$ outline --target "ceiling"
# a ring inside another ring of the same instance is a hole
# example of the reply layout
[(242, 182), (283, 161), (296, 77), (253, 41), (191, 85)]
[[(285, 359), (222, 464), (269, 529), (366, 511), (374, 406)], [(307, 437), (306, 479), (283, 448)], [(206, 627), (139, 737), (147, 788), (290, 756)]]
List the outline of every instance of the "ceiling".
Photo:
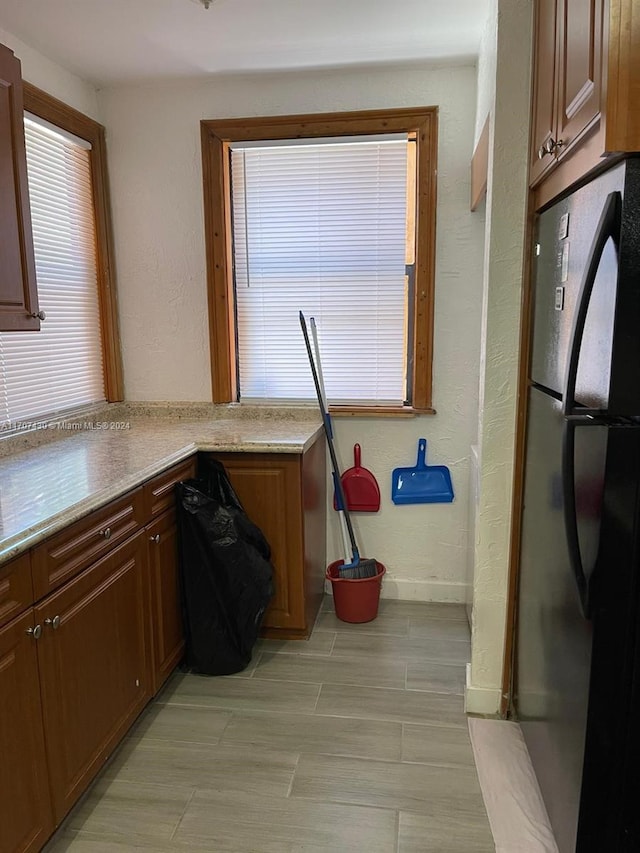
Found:
[(212, 0), (208, 11), (196, 0), (7, 0), (0, 0), (0, 26), (36, 50), (98, 87), (128, 82), (173, 77), (226, 73), (336, 67), (427, 60), (469, 59), (476, 56), (490, 0), (263, 0)]

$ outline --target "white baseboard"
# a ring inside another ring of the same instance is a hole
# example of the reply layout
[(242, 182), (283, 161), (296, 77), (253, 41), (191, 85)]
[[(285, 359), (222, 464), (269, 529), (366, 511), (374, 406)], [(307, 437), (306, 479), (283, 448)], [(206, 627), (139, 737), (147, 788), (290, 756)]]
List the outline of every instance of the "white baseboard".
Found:
[(500, 688), (491, 688), (479, 687), (471, 684), (471, 665), (469, 662), (466, 667), (466, 681), (464, 699), (464, 709), (466, 713), (484, 715), (498, 716), (500, 712), (501, 698), (501, 692)]
[[(381, 598), (399, 600), (433, 602), (466, 604), (468, 586), (464, 583), (443, 582), (435, 580), (409, 580), (395, 579), (385, 576), (382, 583)], [(331, 581), (325, 580), (325, 593), (332, 594)]]

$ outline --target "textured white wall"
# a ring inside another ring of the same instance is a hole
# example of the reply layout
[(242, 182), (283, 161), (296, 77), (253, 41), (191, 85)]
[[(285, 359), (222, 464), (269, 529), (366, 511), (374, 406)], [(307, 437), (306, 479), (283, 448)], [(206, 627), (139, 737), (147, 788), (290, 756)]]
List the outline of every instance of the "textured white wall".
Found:
[(37, 51), (33, 49), (7, 31), (0, 29), (0, 42), (11, 49), (20, 60), (22, 65), (22, 75), (24, 79), (94, 119), (100, 121), (95, 88), (78, 77), (47, 58)]
[(528, 139), (532, 0), (498, 0), (496, 65), (490, 58), (486, 65), (496, 68), (494, 104), (488, 96), (487, 105), (492, 109), (486, 223), (479, 431), (479, 497), (476, 517), (472, 633), (472, 658), (466, 693), (467, 710), (479, 713), (497, 714), (500, 704), (506, 621), (519, 352), (519, 341), (528, 176)]
[[(477, 65), (477, 86), (474, 148), (477, 143), (488, 115), (490, 119), (489, 130), (489, 151), (492, 158), (494, 125), (493, 120), (496, 83), (498, 0), (489, 0), (487, 17), (481, 40)], [(470, 474), (470, 491), (468, 524), (470, 547), (468, 551), (467, 564), (467, 609), (471, 619), (473, 597), (473, 586), (475, 571), (475, 551), (473, 544), (475, 540), (479, 499), (479, 448), (476, 442), (472, 447)], [(476, 210), (475, 215), (481, 219), (486, 230), (490, 220), (486, 219), (486, 197)], [(483, 291), (487, 289), (488, 273), (488, 256), (485, 251), (483, 273)], [(482, 403), (482, 393), (485, 385), (482, 381), (480, 388), (480, 406)]]
[[(479, 373), (483, 222), (469, 213), (469, 167), (474, 135), (476, 75), (474, 66), (411, 66), (400, 69), (370, 69), (224, 77), (162, 85), (107, 89), (99, 94), (100, 107), (107, 126), (126, 390), (129, 400), (210, 400), (210, 388), (199, 124), (205, 118), (436, 105), (440, 106), (434, 401), (438, 415), (407, 420), (351, 418), (338, 421), (336, 431), (344, 467), (349, 466), (352, 443), (361, 442), (364, 462), (378, 477), (384, 497), (380, 514), (355, 519), (363, 551), (385, 563), (389, 570), (384, 595), (465, 601), (470, 446), (477, 433), (477, 401)], [(394, 507), (390, 499), (391, 469), (414, 463), (418, 437), (427, 437), (432, 462), (451, 464), (457, 496), (454, 505)], [(335, 516), (331, 513), (328, 534), (329, 558), (340, 557)]]

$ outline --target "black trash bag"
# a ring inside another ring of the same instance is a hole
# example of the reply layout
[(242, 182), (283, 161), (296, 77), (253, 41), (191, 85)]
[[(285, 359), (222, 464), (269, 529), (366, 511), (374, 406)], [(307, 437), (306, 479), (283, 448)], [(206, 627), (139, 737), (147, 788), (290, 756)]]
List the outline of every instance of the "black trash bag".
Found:
[(214, 675), (225, 675), (241, 671), (249, 664), (266, 609), (274, 593), (273, 576), (269, 545), (261, 531), (246, 515), (222, 465), (214, 460), (207, 460), (199, 478), (186, 481), (177, 485), (180, 550), (180, 568), (182, 601), (186, 643), (185, 665), (190, 671)]

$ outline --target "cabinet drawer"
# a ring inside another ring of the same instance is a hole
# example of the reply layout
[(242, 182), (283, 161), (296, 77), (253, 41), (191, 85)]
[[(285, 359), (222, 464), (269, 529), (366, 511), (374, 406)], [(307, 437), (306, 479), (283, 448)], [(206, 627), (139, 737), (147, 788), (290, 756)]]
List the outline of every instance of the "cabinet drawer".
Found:
[(72, 524), (34, 549), (32, 561), (33, 586), (36, 601), (59, 587), (130, 536), (144, 525), (144, 508), (142, 487), (95, 511), (86, 517)]
[(26, 553), (0, 568), (0, 626), (4, 625), (31, 605), (33, 601), (33, 592), (30, 559), (30, 555)]
[(143, 486), (144, 498), (144, 507), (145, 521), (149, 521), (159, 516), (167, 510), (175, 508), (175, 486), (178, 482), (195, 477), (196, 470), (196, 456), (192, 457), (176, 465), (149, 481)]

